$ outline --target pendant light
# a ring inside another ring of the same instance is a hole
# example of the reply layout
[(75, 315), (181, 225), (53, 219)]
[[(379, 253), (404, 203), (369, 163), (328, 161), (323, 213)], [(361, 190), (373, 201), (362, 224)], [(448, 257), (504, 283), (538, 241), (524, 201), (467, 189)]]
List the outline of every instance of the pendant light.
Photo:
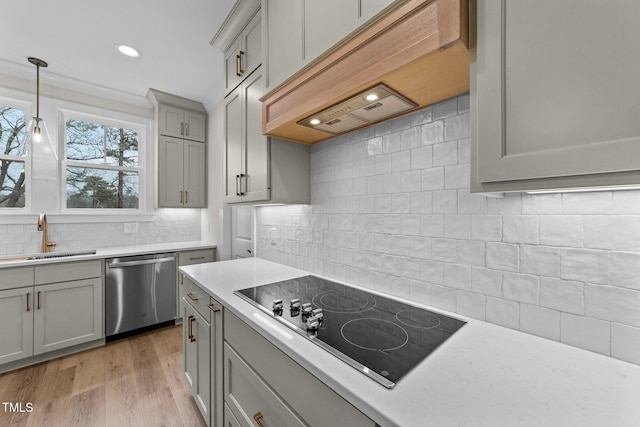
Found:
[(33, 118), (34, 122), (33, 133), (32, 137), (34, 142), (41, 142), (42, 140), (41, 128), (40, 123), (42, 120), (39, 116), (39, 71), (40, 67), (48, 67), (48, 63), (40, 59), (33, 57), (28, 57), (28, 61), (36, 66), (37, 72), (36, 102), (36, 117)]

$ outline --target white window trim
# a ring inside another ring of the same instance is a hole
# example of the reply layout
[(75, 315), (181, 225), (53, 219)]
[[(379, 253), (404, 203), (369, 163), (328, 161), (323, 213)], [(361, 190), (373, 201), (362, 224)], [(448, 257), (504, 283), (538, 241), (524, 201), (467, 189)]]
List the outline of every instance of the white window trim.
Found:
[(9, 216), (22, 215), (31, 212), (32, 187), (31, 176), (32, 141), (29, 125), (31, 121), (31, 112), (33, 107), (33, 103), (23, 101), (15, 98), (11, 98), (4, 96), (0, 96), (0, 104), (4, 106), (23, 111), (25, 118), (25, 127), (27, 132), (26, 149), (26, 154), (24, 157), (14, 156), (6, 156), (10, 159), (18, 161), (24, 161), (25, 175), (25, 207), (6, 207), (0, 208), (0, 217), (4, 219)]
[[(82, 112), (77, 111), (77, 106), (57, 108), (58, 114), (58, 150), (60, 154), (59, 193), (60, 213), (68, 219), (72, 217), (74, 222), (130, 221), (151, 221), (153, 217), (154, 184), (153, 173), (153, 148), (152, 121), (141, 117), (89, 107), (82, 106)], [(129, 168), (138, 171), (139, 205), (138, 209), (100, 209), (66, 208), (66, 166), (77, 166), (108, 170), (118, 169), (107, 165), (96, 165), (70, 161), (66, 161), (66, 139), (65, 134), (66, 120), (71, 118), (109, 126), (124, 127), (138, 132), (141, 143), (138, 150), (139, 163), (137, 168)]]

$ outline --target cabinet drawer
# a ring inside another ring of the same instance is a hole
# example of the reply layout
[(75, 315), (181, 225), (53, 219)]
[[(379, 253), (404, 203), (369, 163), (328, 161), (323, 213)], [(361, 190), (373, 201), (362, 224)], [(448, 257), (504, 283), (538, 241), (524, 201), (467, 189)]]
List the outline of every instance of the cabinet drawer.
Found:
[(24, 268), (10, 268), (0, 269), (0, 290), (3, 290), (22, 287), (33, 286), (34, 282), (34, 271), (33, 267), (28, 267)]
[(182, 252), (178, 253), (178, 265), (183, 266), (202, 263), (215, 262), (215, 249), (210, 249), (197, 250)]
[(300, 427), (306, 425), (245, 362), (238, 355), (229, 345), (225, 343), (224, 350), (224, 391), (225, 401), (240, 424), (254, 425), (254, 420), (259, 420), (266, 427)]
[(183, 276), (181, 283), (181, 289), (180, 293), (181, 297), (191, 305), (207, 322), (211, 322), (211, 311), (208, 306), (210, 302), (210, 298), (208, 294), (190, 280)]
[(93, 261), (71, 262), (66, 262), (57, 264), (43, 265), (35, 267), (35, 285), (86, 279), (90, 278), (101, 277), (103, 269), (101, 260), (91, 260)]
[[(352, 427), (372, 427), (376, 424), (370, 419), (283, 352), (277, 348), (240, 319), (226, 310), (224, 314), (224, 337), (230, 346), (272, 387), (305, 421), (314, 426), (319, 425), (333, 426), (342, 425)], [(315, 402), (324, 402), (320, 406)], [(331, 412), (325, 409), (331, 407)]]

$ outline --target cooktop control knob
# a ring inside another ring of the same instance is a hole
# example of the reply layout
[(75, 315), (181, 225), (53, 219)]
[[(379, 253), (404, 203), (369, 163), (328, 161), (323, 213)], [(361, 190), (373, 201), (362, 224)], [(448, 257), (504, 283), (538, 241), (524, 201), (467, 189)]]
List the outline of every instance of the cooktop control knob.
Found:
[(320, 323), (319, 319), (314, 316), (312, 316), (308, 318), (306, 322), (307, 332), (317, 332), (319, 328), (320, 324)]
[(283, 302), (281, 299), (277, 299), (273, 301), (272, 307), (274, 314), (276, 314), (281, 315), (281, 314), (283, 310)]
[(312, 316), (315, 317), (321, 322), (323, 321), (324, 317), (323, 309), (321, 308), (317, 308), (312, 311)]
[(303, 304), (302, 305), (302, 312), (303, 316), (310, 316), (312, 313), (313, 308), (311, 304), (312, 303), (305, 303)]
[(292, 299), (290, 302), (290, 309), (293, 310), (300, 310), (300, 300), (296, 298), (297, 299)]

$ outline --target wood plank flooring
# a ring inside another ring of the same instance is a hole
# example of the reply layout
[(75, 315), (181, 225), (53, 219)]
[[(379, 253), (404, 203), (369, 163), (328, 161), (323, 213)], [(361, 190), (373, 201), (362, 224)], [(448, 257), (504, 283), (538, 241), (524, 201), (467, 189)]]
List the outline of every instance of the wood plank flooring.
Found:
[(192, 426), (201, 427), (206, 425), (182, 377), (182, 334), (180, 326), (172, 326), (110, 343), (104, 346), (35, 365), (0, 375), (0, 402), (21, 403), (24, 409), (27, 401), (33, 404), (32, 412), (11, 412), (0, 403), (0, 426), (56, 426), (111, 427), (141, 426), (156, 427)]

